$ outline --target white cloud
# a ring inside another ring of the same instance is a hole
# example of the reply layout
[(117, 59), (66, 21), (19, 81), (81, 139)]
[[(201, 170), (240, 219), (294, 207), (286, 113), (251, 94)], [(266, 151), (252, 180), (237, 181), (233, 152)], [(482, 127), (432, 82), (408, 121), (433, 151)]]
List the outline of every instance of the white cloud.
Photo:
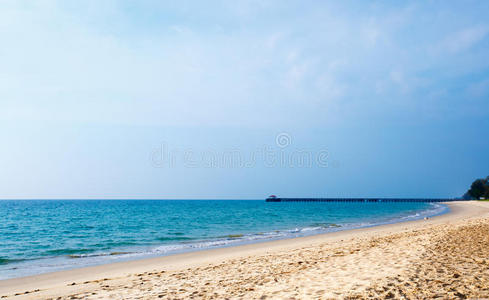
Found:
[(473, 26), (475, 27), (466, 28), (453, 33), (445, 39), (445, 40), (440, 46), (440, 51), (445, 51), (447, 50), (451, 53), (457, 53), (468, 50), (484, 39), (489, 32), (489, 26)]
[[(303, 119), (297, 119), (297, 124), (307, 124), (317, 116), (338, 115), (338, 111), (348, 114), (350, 109), (341, 109), (343, 101), (365, 113), (382, 97), (396, 98), (400, 101), (411, 101), (413, 108), (420, 99), (408, 96), (429, 84), (436, 84), (440, 66), (450, 65), (451, 61), (442, 51), (431, 61), (427, 59), (430, 47), (421, 30), (417, 35), (406, 36), (404, 30), (416, 24), (417, 8), (379, 10), (359, 16), (338, 4), (326, 4), (307, 9), (288, 6), (280, 2), (257, 6), (250, 3), (229, 6), (223, 11), (208, 9), (199, 18), (191, 8), (155, 7), (161, 10), (161, 22), (138, 24), (146, 20), (121, 7), (120, 2), (107, 2), (100, 7), (94, 2), (79, 12), (76, 2), (42, 2), (35, 4), (13, 2), (0, 3), (0, 38), (4, 46), (0, 51), (0, 94), (2, 107), (0, 119), (48, 119), (174, 125), (209, 125), (268, 126), (272, 124), (290, 124), (297, 110), (305, 111)], [(452, 52), (467, 52), (487, 36), (488, 26), (464, 26), (442, 42)], [(284, 18), (273, 13), (278, 8), (290, 17)], [(422, 77), (428, 69), (432, 74), (427, 80)], [(167, 20), (172, 12), (181, 17)], [(331, 105), (338, 109), (331, 111)]]

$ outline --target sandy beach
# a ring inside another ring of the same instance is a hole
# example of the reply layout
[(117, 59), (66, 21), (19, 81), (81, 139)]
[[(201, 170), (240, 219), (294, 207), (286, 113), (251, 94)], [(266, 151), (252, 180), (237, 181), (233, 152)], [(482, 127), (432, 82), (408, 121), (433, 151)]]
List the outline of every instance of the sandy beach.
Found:
[(196, 298), (215, 299), (232, 298), (261, 299), (400, 298), (452, 298), (489, 297), (489, 202), (448, 202), (451, 213), (428, 219), (291, 239), (195, 252), (155, 258), (97, 266), (0, 281), (0, 298), (7, 299), (183, 299)]

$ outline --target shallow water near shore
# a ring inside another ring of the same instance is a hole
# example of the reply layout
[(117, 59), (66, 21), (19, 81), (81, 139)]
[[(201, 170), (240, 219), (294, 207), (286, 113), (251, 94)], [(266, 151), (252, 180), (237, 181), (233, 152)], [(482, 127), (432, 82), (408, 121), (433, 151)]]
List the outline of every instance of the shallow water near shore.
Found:
[(220, 247), (224, 247), (269, 240), (288, 238), (418, 219), (447, 212), (448, 208), (443, 204), (409, 202), (393, 203), (267, 203), (262, 200), (253, 201), (236, 200), (46, 200), (0, 201), (0, 279), (18, 277), (85, 266)]

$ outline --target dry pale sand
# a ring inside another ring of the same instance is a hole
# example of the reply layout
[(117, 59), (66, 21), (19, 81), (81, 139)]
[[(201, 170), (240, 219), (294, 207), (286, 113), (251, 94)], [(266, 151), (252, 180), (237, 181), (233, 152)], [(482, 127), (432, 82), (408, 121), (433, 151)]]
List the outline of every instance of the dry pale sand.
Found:
[(2, 298), (29, 299), (149, 299), (230, 298), (263, 299), (396, 298), (418, 299), (423, 298), (489, 298), (489, 202), (450, 202), (451, 213), (430, 219), (300, 238), (176, 255), (165, 257), (113, 264), (8, 280), (0, 281), (0, 294)]

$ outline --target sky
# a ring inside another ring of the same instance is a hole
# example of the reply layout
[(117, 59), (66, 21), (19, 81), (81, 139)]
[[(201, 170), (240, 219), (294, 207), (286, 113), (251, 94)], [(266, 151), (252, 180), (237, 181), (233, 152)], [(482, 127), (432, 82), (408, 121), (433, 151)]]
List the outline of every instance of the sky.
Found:
[(460, 197), (474, 179), (489, 176), (489, 1), (117, 1), (44, 1), (1, 0), (0, 8), (0, 199), (134, 198), (144, 199), (263, 199), (271, 194), (288, 197)]

